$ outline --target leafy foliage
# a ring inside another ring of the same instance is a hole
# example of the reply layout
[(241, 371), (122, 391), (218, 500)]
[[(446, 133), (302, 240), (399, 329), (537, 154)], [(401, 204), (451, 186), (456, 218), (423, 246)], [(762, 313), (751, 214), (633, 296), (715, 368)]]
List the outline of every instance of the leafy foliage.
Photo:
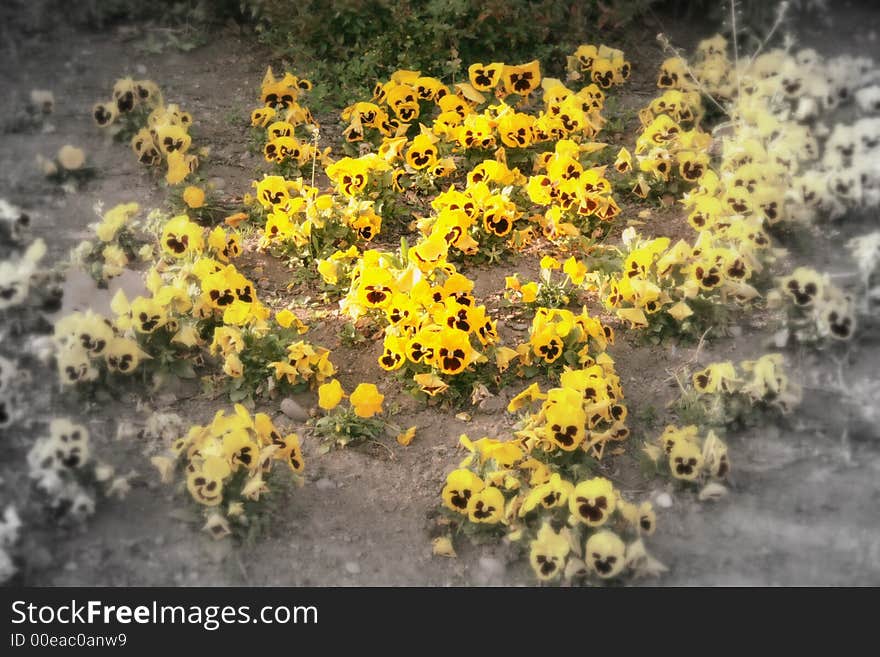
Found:
[(365, 94), (364, 85), (386, 77), (396, 69), (413, 69), (442, 78), (456, 78), (461, 62), (516, 61), (537, 58), (547, 62), (556, 62), (561, 70), (567, 53), (594, 30), (627, 22), (645, 10), (653, 0), (618, 0), (609, 3), (542, 0), (492, 0), (485, 2), (470, 0), (344, 0), (328, 3), (314, 0), (293, 4), (279, 0), (249, 0), (250, 13), (256, 18), (264, 42), (295, 60), (300, 69), (309, 70), (315, 80), (335, 80), (339, 88), (318, 90), (316, 95), (349, 101)]

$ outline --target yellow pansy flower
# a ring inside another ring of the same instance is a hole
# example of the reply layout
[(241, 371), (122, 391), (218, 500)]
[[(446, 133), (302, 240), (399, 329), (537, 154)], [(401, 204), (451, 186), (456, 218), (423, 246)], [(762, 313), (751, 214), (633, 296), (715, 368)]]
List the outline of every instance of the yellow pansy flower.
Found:
[(368, 418), (382, 412), (382, 404), (385, 396), (379, 392), (375, 384), (367, 383), (360, 383), (355, 389), (350, 396), (350, 401), (354, 409), (356, 416), (364, 418)]
[(329, 411), (337, 407), (345, 395), (343, 388), (337, 379), (334, 379), (319, 386), (318, 391), (319, 400), (318, 403), (320, 408)]
[(205, 202), (205, 193), (202, 188), (190, 185), (185, 188), (182, 197), (187, 206), (193, 209), (201, 208)]
[(611, 482), (603, 477), (595, 477), (577, 484), (568, 499), (570, 512), (580, 521), (590, 527), (597, 527), (603, 525), (614, 511), (617, 497)]
[(544, 523), (539, 530), (536, 539), (530, 543), (530, 550), (529, 559), (536, 576), (543, 581), (547, 581), (557, 578), (564, 570), (567, 557), (570, 551), (570, 545), (567, 537), (554, 531), (550, 524)]
[(485, 484), (482, 479), (468, 469), (455, 469), (447, 475), (446, 482), (441, 492), (443, 503), (447, 508), (461, 514), (467, 514), (470, 501), (473, 496), (484, 488)]
[(615, 533), (607, 530), (603, 530), (591, 535), (587, 541), (584, 550), (585, 561), (591, 570), (601, 578), (606, 579), (612, 578), (621, 573), (625, 567), (626, 546), (622, 539)]

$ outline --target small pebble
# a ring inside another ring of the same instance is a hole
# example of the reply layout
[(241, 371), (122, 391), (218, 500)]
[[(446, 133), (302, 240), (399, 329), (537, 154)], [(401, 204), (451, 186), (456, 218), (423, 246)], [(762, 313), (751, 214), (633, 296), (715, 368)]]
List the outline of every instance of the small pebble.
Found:
[(496, 395), (492, 395), (482, 400), (479, 404), (479, 408), (483, 411), (489, 413), (493, 413), (498, 412), (506, 408), (507, 402), (505, 398)]
[(297, 402), (290, 398), (286, 398), (280, 403), (280, 408), (283, 414), (289, 418), (298, 421), (306, 421), (308, 418), (308, 412), (300, 406)]
[(479, 560), (479, 567), (488, 577), (498, 577), (504, 574), (505, 570), (505, 565), (500, 559), (492, 557), (481, 557)]
[(658, 507), (663, 508), (668, 508), (672, 507), (673, 503), (672, 496), (668, 493), (664, 492), (657, 495), (656, 500), (655, 500)]

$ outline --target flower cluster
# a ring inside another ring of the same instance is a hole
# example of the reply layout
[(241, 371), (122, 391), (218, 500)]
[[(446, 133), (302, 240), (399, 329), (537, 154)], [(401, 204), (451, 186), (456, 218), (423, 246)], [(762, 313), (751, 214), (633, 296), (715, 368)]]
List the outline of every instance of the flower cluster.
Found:
[(730, 461), (726, 444), (711, 429), (701, 438), (698, 426), (690, 425), (679, 428), (670, 424), (654, 442), (645, 444), (643, 450), (654, 463), (665, 464), (672, 477), (680, 481), (690, 483), (704, 483), (711, 482), (716, 485), (708, 491), (717, 490), (718, 482), (725, 479), (730, 471)]
[(565, 476), (531, 454), (525, 444), (517, 441), (502, 441), (486, 437), (473, 441), (463, 434), (459, 442), (472, 453), (457, 468), (448, 474), (441, 492), (443, 506), (472, 532), (506, 533), (508, 539), (524, 547), (537, 580), (544, 582), (590, 578), (596, 580), (609, 580), (628, 572), (640, 575), (661, 573), (666, 568), (650, 556), (645, 549), (643, 538), (654, 533), (657, 518), (650, 502), (634, 503), (627, 501), (608, 479), (600, 476)]
[[(519, 279), (518, 273), (505, 278), (505, 298), (514, 303), (521, 303), (536, 307), (555, 308), (567, 306), (570, 302), (571, 286), (580, 286), (584, 281), (588, 273), (586, 265), (572, 255), (562, 264), (555, 258), (549, 255), (544, 255), (540, 262), (540, 281), (533, 281), (523, 284)], [(561, 269), (565, 277), (560, 280), (553, 279), (553, 272)]]
[(138, 131), (131, 140), (131, 147), (141, 163), (150, 166), (157, 166), (164, 161), (167, 166), (165, 180), (171, 186), (182, 182), (197, 169), (199, 163), (197, 155), (188, 152), (191, 146), (192, 141), (188, 131), (192, 123), (192, 118), (190, 114), (181, 110), (174, 103), (167, 106), (159, 106), (150, 113), (147, 119), (147, 126)]
[[(287, 72), (280, 78), (275, 78), (270, 66), (260, 88), (263, 106), (252, 111), (251, 122), (255, 128), (265, 129), (263, 152), (266, 160), (278, 164), (280, 175), (264, 175), (262, 180), (254, 181), (254, 206), (265, 222), (260, 247), (305, 260), (323, 259), (335, 251), (359, 241), (369, 242), (381, 232), (383, 200), (379, 198), (380, 192), (391, 189), (391, 178), (383, 175), (391, 168), (386, 161), (374, 155), (370, 158), (345, 158), (335, 163), (329, 156), (329, 147), (322, 152), (317, 147), (319, 127), (308, 109), (298, 103), (300, 94), (312, 88), (311, 82)], [(335, 193), (321, 193), (318, 188), (306, 183), (300, 175), (300, 170), (308, 161), (315, 167), (320, 161), (335, 188)]]
[(793, 54), (781, 49), (769, 50), (742, 64), (740, 71), (727, 59), (725, 39), (716, 37), (701, 44), (695, 69), (697, 80), (705, 89), (721, 98), (732, 98), (728, 110), (738, 129), (722, 143), (725, 160), (730, 164), (724, 171), (732, 172), (744, 165), (751, 165), (736, 173), (734, 180), (752, 181), (738, 199), (722, 198), (725, 203), (745, 207), (771, 225), (783, 221), (795, 223), (811, 222), (821, 218), (839, 218), (851, 207), (876, 207), (880, 202), (880, 179), (872, 164), (880, 147), (880, 125), (868, 101), (858, 108), (867, 115), (848, 125), (833, 118), (834, 110), (860, 96), (867, 99), (877, 80), (872, 59), (861, 57), (842, 56), (824, 59), (813, 49), (804, 49)]
[(36, 239), (22, 252), (15, 251), (7, 257), (0, 261), (0, 311), (22, 305), (28, 297), (34, 276), (39, 272), (38, 266), (46, 253), (46, 245), (42, 239)]
[[(704, 113), (702, 100), (698, 91), (684, 91), (677, 89), (668, 89), (639, 111), (639, 117), (643, 132), (638, 136), (646, 150), (651, 148), (653, 144), (659, 144), (664, 141), (662, 137), (669, 137), (668, 141), (674, 141), (677, 137), (677, 133), (665, 134), (657, 129), (662, 126), (654, 122), (661, 116), (667, 116), (681, 130), (690, 130), (699, 125)], [(694, 138), (685, 136), (685, 142)], [(668, 127), (673, 125), (663, 120)], [(653, 126), (651, 130), (647, 128)]]
[[(373, 202), (376, 214), (387, 216), (411, 187), (424, 191), (436, 190), (440, 181), (451, 176), (467, 161), (467, 181), (463, 188), (454, 183), (430, 200), (432, 213), (416, 221), (423, 238), (418, 248), (444, 258), (460, 253), (469, 256), (481, 255), (494, 262), (504, 248), (522, 249), (537, 237), (539, 227), (548, 239), (559, 240), (592, 233), (600, 221), (604, 228), (619, 211), (603, 168), (595, 166), (590, 157), (602, 149), (602, 144), (584, 143), (596, 136), (603, 126), (604, 91), (595, 82), (575, 92), (559, 80), (542, 78), (538, 61), (517, 65), (475, 63), (468, 68), (469, 81), (447, 86), (416, 71), (397, 70), (388, 82), (377, 84), (372, 101), (355, 103), (343, 110), (346, 140), (361, 144), (359, 157), (346, 157), (326, 168), (338, 195)], [(603, 57), (613, 62), (617, 77), (626, 77), (629, 69), (620, 52), (602, 48)], [(525, 177), (519, 167), (533, 165), (535, 176)], [(406, 194), (406, 203), (419, 202)], [(536, 205), (540, 212), (529, 213)]]
[[(852, 101), (861, 92), (864, 100), (877, 77), (871, 59), (845, 56), (824, 59), (813, 50), (805, 49), (793, 54), (779, 49), (767, 51), (736, 68), (727, 57), (727, 42), (720, 36), (701, 42), (693, 71), (696, 77), (676, 86), (661, 84), (675, 77), (675, 71), (664, 69), (657, 84), (691, 93), (696, 85), (728, 101), (728, 109), (737, 129), (721, 141), (721, 165), (701, 177), (699, 186), (683, 200), (690, 212), (689, 221), (696, 230), (725, 234), (729, 241), (732, 231), (742, 236), (752, 230), (780, 225), (796, 226), (841, 217), (852, 208), (876, 208), (880, 202), (880, 180), (873, 165), (880, 142), (880, 124), (874, 116), (865, 116), (844, 124), (833, 115), (838, 107)], [(798, 339), (850, 339), (856, 324), (856, 301), (809, 267), (799, 267), (780, 280), (781, 290), (770, 292), (770, 305), (778, 305), (780, 295), (786, 301), (790, 316), (790, 332)], [(857, 103), (861, 112), (872, 114), (870, 103)], [(740, 239), (733, 246), (740, 251), (749, 240)], [(754, 226), (747, 231), (739, 229), (744, 220)], [(767, 235), (753, 234), (764, 243)], [(677, 66), (689, 70), (682, 60)]]
[[(557, 79), (542, 79), (539, 61), (533, 61), (518, 65), (473, 63), (468, 68), (468, 82), (456, 83), (452, 89), (435, 78), (421, 76), (418, 71), (396, 71), (388, 82), (376, 84), (371, 101), (354, 103), (343, 111), (342, 118), (348, 124), (343, 134), (349, 143), (366, 142), (380, 148), (380, 152), (403, 155), (398, 175), (428, 173), (432, 178), (444, 177), (455, 168), (449, 155), (475, 153), (480, 160), (500, 147), (516, 153), (565, 138), (589, 139), (596, 135), (604, 123), (601, 113), (605, 97), (601, 86), (611, 86), (600, 71), (595, 75), (602, 79), (574, 92)], [(619, 52), (603, 48), (603, 53), (613, 58), (614, 82), (619, 83), (628, 75), (629, 65)], [(411, 135), (415, 121), (421, 121), (418, 135)], [(533, 100), (542, 95), (543, 108)], [(527, 111), (537, 106), (537, 114)]]
[(790, 275), (781, 278), (775, 296), (768, 295), (768, 304), (784, 303), (787, 317), (785, 331), (798, 342), (812, 342), (828, 340), (845, 341), (852, 339), (857, 326), (857, 310), (855, 300), (832, 283), (828, 276), (808, 267), (801, 266), (796, 268)]
[[(605, 305), (633, 328), (654, 327), (658, 332), (669, 327), (676, 333), (692, 333), (694, 329), (704, 329), (712, 309), (732, 301), (745, 304), (758, 296), (757, 290), (747, 282), (754, 272), (762, 268), (755, 249), (735, 249), (709, 232), (700, 233), (693, 245), (682, 239), (672, 246), (666, 237), (644, 240), (631, 227), (624, 232), (624, 255), (619, 273), (613, 273), (597, 286), (593, 278), (586, 281), (586, 288), (603, 292)], [(765, 237), (759, 237), (763, 246)]]
[[(552, 79), (542, 80), (537, 61), (530, 64), (514, 68), (523, 69), (517, 75), (530, 75), (528, 88), (521, 82), (521, 90), (511, 92), (529, 97), (532, 93), (541, 90), (543, 105), (536, 114), (520, 111), (503, 100), (507, 93), (507, 78), (502, 77), (505, 87), (499, 94), (498, 85), (481, 90), (476, 83), (480, 81), (479, 73), (471, 73), (472, 84), (458, 94), (459, 102), (453, 107), (437, 116), (433, 124), (433, 132), (456, 151), (465, 153), (471, 150), (482, 152), (491, 151), (500, 146), (515, 153), (520, 149), (542, 150), (543, 146), (562, 139), (589, 140), (599, 133), (605, 122), (601, 114), (606, 96), (597, 84), (590, 84), (577, 91), (568, 88), (561, 81)], [(493, 90), (503, 98), (498, 105), (489, 104), (481, 92)], [(476, 110), (485, 104), (482, 112)]]
[(49, 423), (48, 434), (36, 439), (27, 456), (29, 475), (38, 489), (48, 497), (50, 505), (60, 517), (67, 517), (77, 520), (83, 520), (94, 513), (96, 493), (123, 498), (130, 491), (129, 479), (131, 475), (116, 475), (114, 467), (96, 459), (88, 430), (82, 425), (74, 422), (68, 418), (55, 418)]
[(308, 108), (300, 104), (300, 96), (312, 89), (312, 83), (306, 79), (301, 79), (287, 71), (278, 79), (274, 74), (271, 67), (268, 67), (262, 82), (260, 92), (261, 106), (251, 112), (251, 126), (256, 129), (265, 130), (259, 135), (265, 160), (281, 167), (285, 170), (298, 170), (317, 157), (326, 158), (327, 153), (318, 153), (312, 141), (316, 139), (319, 127)]
[(405, 136), (384, 140), (377, 153), (366, 153), (357, 157), (345, 157), (325, 167), (327, 175), (333, 184), (340, 203), (368, 209), (388, 218), (398, 215), (402, 195), (415, 184), (421, 190), (434, 190), (436, 182), (453, 174), (458, 169), (451, 158), (437, 159), (436, 138), (428, 133), (423, 133), (414, 139), (408, 150), (404, 150), (408, 143)]
[(177, 104), (165, 104), (159, 87), (153, 81), (122, 78), (114, 84), (112, 100), (95, 104), (92, 111), (93, 120), (100, 128), (109, 128), (124, 116), (129, 124), (117, 134), (132, 133), (130, 145), (139, 162), (150, 167), (166, 164), (165, 180), (170, 185), (179, 184), (198, 168), (198, 156), (189, 152), (192, 145), (192, 139), (189, 133), (193, 120), (191, 114), (182, 110)]
[(58, 151), (54, 158), (48, 158), (39, 153), (36, 157), (36, 163), (42, 174), (51, 181), (59, 183), (73, 183), (75, 188), (76, 184), (91, 177), (95, 172), (87, 163), (86, 153), (83, 149), (66, 143)]
[[(538, 308), (528, 342), (516, 350), (500, 348), (506, 368), (514, 358), (519, 360), (518, 368), (527, 376), (534, 365), (548, 366), (558, 385), (543, 392), (536, 382), (509, 400), (508, 412), (523, 412), (513, 439), (504, 441), (487, 437), (474, 441), (463, 435), (459, 442), (472, 453), (448, 476), (441, 494), (444, 507), (470, 521), (468, 527), (507, 531), (508, 538), (528, 547), (531, 565), (541, 581), (590, 576), (606, 579), (617, 577), (627, 568), (639, 574), (659, 573), (664, 567), (646, 553), (640, 535), (654, 533), (655, 515), (649, 502), (638, 505), (627, 502), (607, 479), (593, 475), (589, 459), (602, 457), (608, 444), (625, 440), (629, 434), (623, 391), (611, 357), (604, 350), (614, 337), (610, 329), (584, 312), (577, 316), (566, 310)], [(630, 546), (625, 545), (622, 535), (632, 536)]]
[[(511, 147), (529, 146), (531, 117), (517, 113), (503, 102), (510, 95), (525, 99), (541, 87), (540, 63), (536, 60), (525, 64), (517, 65), (474, 63), (468, 69), (469, 81), (456, 84), (453, 91), (438, 79), (423, 76), (417, 71), (397, 70), (387, 82), (376, 84), (371, 101), (355, 103), (343, 110), (342, 118), (349, 123), (344, 132), (347, 141), (353, 143), (373, 138), (390, 139), (406, 135), (413, 122), (421, 118), (426, 125), (426, 115), (432, 109), (438, 111), (432, 125), (433, 134), (464, 149), (492, 150), (500, 143), (502, 132)], [(487, 102), (485, 92), (501, 100), (502, 104), (479, 115), (474, 108)], [(425, 155), (408, 158), (419, 168), (429, 167), (427, 160), (436, 159), (436, 152)], [(509, 115), (505, 122), (510, 124), (499, 130), (498, 120)], [(412, 140), (417, 149), (423, 147)]]
[[(386, 425), (382, 418), (375, 417), (383, 413), (384, 394), (380, 393), (376, 385), (371, 383), (359, 383), (349, 396), (336, 378), (318, 387), (318, 406), (326, 412), (325, 416), (316, 422), (315, 429), (318, 434), (333, 439), (337, 445), (343, 446), (367, 439), (375, 440), (385, 431)], [(348, 396), (349, 407), (342, 407), (342, 402)]]
[[(309, 329), (287, 308), (273, 314), (257, 297), (255, 284), (240, 272), (232, 262), (243, 251), (239, 235), (220, 226), (207, 230), (184, 215), (177, 215), (156, 228), (161, 258), (149, 268), (144, 278), (148, 294), (129, 299), (121, 288), (110, 304), (115, 316), (112, 320), (92, 312), (77, 312), (61, 318), (55, 325), (56, 361), (62, 384), (96, 380), (106, 374), (135, 372), (143, 362), (151, 362), (155, 374), (190, 378), (196, 375), (192, 367), (204, 365), (207, 357), (222, 358), (222, 372), (231, 397), (236, 402), (261, 391), (271, 392), (277, 387), (289, 389), (304, 383), (320, 383), (335, 372), (327, 350), (304, 343), (298, 338)], [(136, 206), (126, 205), (114, 208), (96, 229), (100, 236), (112, 239)]]
[(267, 415), (262, 413), (250, 414), (241, 404), (236, 404), (233, 413), (218, 410), (210, 424), (192, 426), (185, 436), (175, 439), (166, 453), (152, 457), (151, 461), (158, 471), (163, 483), (174, 483), (176, 475), (185, 478), (186, 488), (192, 498), (205, 509), (206, 521), (204, 529), (215, 538), (223, 538), (231, 533), (230, 521), (244, 527), (249, 523), (248, 506), (270, 493), (269, 482), (276, 473), (275, 466), (281, 462), (296, 476), (301, 475), (305, 466), (297, 433), (282, 434)]
[(162, 95), (158, 86), (152, 80), (134, 80), (129, 77), (119, 79), (114, 83), (111, 100), (96, 103), (92, 110), (92, 118), (99, 127), (106, 128), (138, 110), (150, 110), (162, 104)]
[[(319, 384), (336, 373), (336, 368), (330, 360), (330, 351), (322, 347), (316, 347), (306, 342), (300, 340), (287, 346), (284, 360), (268, 363), (273, 368), (276, 380), (286, 380), (289, 385), (313, 381)], [(218, 336), (215, 330), (215, 343)]]
[[(210, 355), (222, 358), (222, 370), (232, 401), (239, 401), (261, 391), (272, 392), (278, 383), (287, 389), (306, 382), (319, 382), (334, 372), (328, 351), (302, 342), (300, 338), (309, 328), (288, 308), (276, 312), (271, 322), (273, 312), (258, 299), (254, 283), (240, 272), (230, 260), (241, 251), (237, 236), (226, 232), (220, 227), (213, 228), (202, 243), (202, 229), (191, 222), (176, 218), (167, 223), (163, 231), (163, 244), (170, 245), (170, 265), (166, 264), (159, 274), (155, 266), (148, 275), (148, 286), (154, 291), (154, 298), (169, 299), (177, 316), (175, 325), (186, 346), (208, 347)], [(214, 257), (198, 256), (205, 244)], [(164, 319), (161, 314), (157, 320), (159, 326)], [(180, 254), (178, 245), (186, 246)]]
[(585, 307), (579, 315), (567, 309), (538, 307), (530, 327), (528, 343), (521, 344), (517, 349), (517, 356), (519, 363), (527, 376), (542, 370), (559, 372), (563, 367), (587, 367), (595, 364), (594, 354), (604, 354), (607, 344), (613, 344), (614, 334), (611, 328), (589, 314)]
[(512, 399), (507, 411), (514, 412), (541, 401), (538, 411), (525, 416), (517, 435), (532, 453), (541, 452), (544, 460), (549, 459), (562, 464), (569, 464), (585, 452), (599, 458), (603, 455), (607, 443), (624, 441), (630, 434), (626, 426), (627, 408), (623, 401), (623, 392), (611, 358), (603, 353), (596, 357), (595, 363), (578, 369), (565, 368), (560, 375), (560, 386), (542, 393), (538, 384), (532, 384)]
[(580, 162), (581, 154), (589, 155), (602, 145), (591, 144), (579, 144), (567, 138), (557, 141), (553, 151), (545, 153), (537, 162), (537, 173), (527, 179), (526, 188), (529, 199), (537, 205), (547, 209), (538, 219), (544, 236), (551, 240), (563, 239), (583, 235), (592, 236), (598, 223), (605, 227), (619, 214), (620, 209), (612, 194), (612, 185), (605, 176), (605, 167), (585, 166)]
[[(133, 373), (144, 359), (151, 357), (142, 349), (138, 339), (103, 316), (89, 310), (84, 312), (74, 312), (59, 319), (54, 326), (55, 357), (59, 380), (62, 386), (97, 380), (103, 372), (127, 375)], [(143, 322), (157, 322), (164, 318), (167, 323), (164, 307), (159, 304), (150, 304), (150, 300), (138, 298), (138, 313), (143, 312), (146, 318)]]
[(784, 356), (780, 353), (768, 353), (754, 360), (741, 361), (738, 368), (732, 361), (715, 362), (692, 374), (690, 387), (683, 386), (683, 394), (678, 403), (679, 408), (690, 412), (697, 411), (696, 415), (703, 423), (714, 426), (721, 426), (747, 422), (754, 411), (777, 410), (787, 414), (800, 404), (802, 393), (801, 386), (790, 379), (786, 371)]
[(498, 341), (496, 321), (489, 316), (485, 307), (477, 304), (473, 295), (474, 283), (445, 261), (445, 250), (429, 250), (434, 247), (429, 240), (412, 247), (400, 257), (393, 254), (370, 250), (364, 252), (352, 271), (350, 290), (340, 305), (354, 321), (368, 314), (384, 325), (383, 350), (378, 360), (380, 367), (388, 372), (407, 367), (419, 390), (431, 397), (449, 389), (448, 377), (455, 377), (460, 383), (471, 378), (463, 375), (475, 372), (476, 366), (489, 360), (480, 350), (493, 351)]
[(331, 194), (320, 194), (318, 189), (305, 184), (302, 179), (287, 180), (280, 176), (266, 176), (260, 181), (254, 183), (257, 202), (266, 216), (260, 243), (261, 248), (279, 251), (285, 255), (311, 259), (320, 259), (328, 256), (332, 249), (359, 241), (370, 241), (381, 232), (382, 217), (375, 212), (371, 201), (343, 200)]
[[(678, 91), (667, 91), (653, 101), (639, 113), (643, 128), (636, 141), (635, 152), (640, 172), (650, 176), (650, 183), (641, 174), (633, 191), (644, 198), (651, 182), (666, 189), (675, 189), (671, 184), (678, 177), (685, 185), (698, 182), (709, 167), (710, 159), (708, 150), (712, 140), (712, 136), (699, 128), (699, 116), (701, 112), (700, 95), (692, 93), (688, 94)], [(691, 128), (686, 130), (681, 123), (691, 124)]]
[(568, 79), (580, 79), (585, 76), (604, 90), (616, 85), (622, 85), (629, 77), (631, 70), (631, 65), (625, 58), (623, 51), (603, 45), (581, 44), (567, 60)]
[(423, 239), (418, 248), (428, 251), (437, 251), (447, 257), (457, 252), (467, 256), (474, 256), (480, 253), (487, 254), (490, 260), (499, 247), (521, 249), (535, 238), (535, 231), (530, 224), (520, 228), (523, 212), (519, 209), (523, 203), (516, 193), (525, 180), (518, 168), (510, 169), (505, 163), (494, 159), (487, 159), (475, 166), (467, 175), (467, 183), (461, 192), (451, 185), (447, 190), (436, 195), (430, 203), (434, 213), (416, 222)]
[(140, 213), (140, 206), (134, 202), (120, 204), (103, 213), (99, 209), (100, 221), (89, 226), (97, 239), (83, 241), (72, 251), (71, 258), (73, 263), (83, 268), (100, 284), (104, 284), (111, 279), (121, 275), (134, 259), (147, 260), (153, 257), (152, 245), (145, 242), (138, 235), (139, 222), (134, 218)]

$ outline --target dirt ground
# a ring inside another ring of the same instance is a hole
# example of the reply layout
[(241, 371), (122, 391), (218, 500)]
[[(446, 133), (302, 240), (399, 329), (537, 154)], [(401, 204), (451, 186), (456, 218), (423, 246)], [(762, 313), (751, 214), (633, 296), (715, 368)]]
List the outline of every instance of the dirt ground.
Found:
[[(285, 489), (272, 501), (269, 529), (254, 543), (215, 541), (199, 531), (198, 517), (179, 492), (159, 484), (140, 442), (115, 440), (117, 420), (145, 421), (133, 391), (119, 390), (98, 401), (85, 401), (33, 380), (34, 426), (62, 411), (87, 419), (100, 453), (122, 472), (139, 472), (125, 501), (102, 500), (94, 517), (82, 527), (56, 527), (42, 518), (24, 518), (24, 553), (29, 555), (19, 582), (35, 585), (322, 585), (532, 585), (527, 565), (503, 544), (472, 545), (460, 540), (457, 560), (432, 557), (429, 533), (445, 475), (462, 457), (456, 446), (459, 434), (504, 436), (513, 422), (507, 413), (475, 410), (469, 423), (412, 400), (374, 365), (380, 344), (345, 345), (338, 335), (339, 321), (313, 327), (308, 340), (332, 349), (344, 388), (373, 380), (400, 409), (395, 424), (420, 427), (413, 445), (403, 449), (393, 441), (319, 454), (318, 440), (280, 414), (277, 403), (258, 407), (304, 435), (306, 486)], [(802, 410), (782, 426), (764, 426), (729, 436), (732, 464), (731, 495), (718, 503), (702, 503), (663, 480), (645, 481), (638, 467), (638, 447), (674, 419), (666, 407), (678, 391), (668, 374), (685, 363), (753, 357), (763, 352), (770, 336), (761, 316), (734, 328), (734, 336), (709, 339), (698, 352), (696, 346), (646, 347), (622, 330), (612, 350), (633, 418), (627, 454), (606, 461), (603, 474), (635, 499), (669, 492), (671, 507), (658, 509), (658, 530), (647, 546), (671, 570), (651, 585), (880, 585), (880, 443), (876, 429), (842, 433), (849, 409), (822, 391), (831, 353), (787, 352), (806, 389)], [(208, 44), (186, 53), (170, 48), (156, 55), (137, 48), (145, 36), (142, 26), (132, 25), (97, 33), (67, 30), (23, 37), (0, 47), (1, 117), (12, 117), (25, 105), (31, 88), (52, 89), (56, 99), (51, 132), (15, 131), (0, 135), (0, 196), (28, 209), (34, 218), (34, 235), (47, 239), (50, 262), (58, 261), (88, 233), (87, 224), (97, 221), (93, 205), (136, 201), (146, 208), (164, 206), (165, 190), (123, 146), (104, 138), (88, 118), (92, 104), (108, 95), (114, 80), (125, 75), (152, 78), (167, 97), (195, 115), (194, 141), (212, 147), (199, 172), (230, 198), (240, 198), (267, 165), (248, 148), (248, 114), (270, 55), (231, 27)], [(686, 48), (708, 33), (654, 18), (619, 44), (634, 61), (633, 78), (621, 95), (621, 107), (639, 109), (657, 92), (653, 83), (662, 52), (652, 37), (661, 29)], [(826, 54), (847, 51), (880, 57), (875, 8), (844, 5), (832, 26), (802, 25), (797, 40)], [(67, 142), (83, 147), (99, 174), (78, 193), (64, 193), (35, 172), (36, 154), (50, 155)], [(857, 217), (811, 238), (808, 248), (790, 251), (790, 261), (842, 272), (852, 269), (840, 247), (848, 236), (876, 228), (876, 217)], [(149, 407), (204, 422), (228, 402), (204, 399), (196, 386), (147, 393)], [(33, 495), (11, 461), (21, 463), (34, 434), (24, 431), (2, 437), (14, 448), (3, 453), (0, 505)], [(535, 271), (534, 258), (521, 257), (499, 269), (469, 267), (465, 272), (477, 281), (476, 296), (497, 307), (504, 274)], [(877, 376), (880, 342), (876, 334), (862, 335), (847, 355), (846, 376), (853, 381)], [(119, 282), (100, 292), (81, 276), (66, 287), (65, 309), (106, 306)], [(656, 211), (641, 232), (663, 235), (688, 231), (675, 211)], [(287, 271), (268, 261), (262, 294), (285, 287)], [(504, 337), (523, 337), (525, 328), (513, 323), (499, 327)], [(306, 408), (315, 405), (314, 394), (297, 398)], [(330, 128), (336, 118), (326, 113), (317, 118)]]

